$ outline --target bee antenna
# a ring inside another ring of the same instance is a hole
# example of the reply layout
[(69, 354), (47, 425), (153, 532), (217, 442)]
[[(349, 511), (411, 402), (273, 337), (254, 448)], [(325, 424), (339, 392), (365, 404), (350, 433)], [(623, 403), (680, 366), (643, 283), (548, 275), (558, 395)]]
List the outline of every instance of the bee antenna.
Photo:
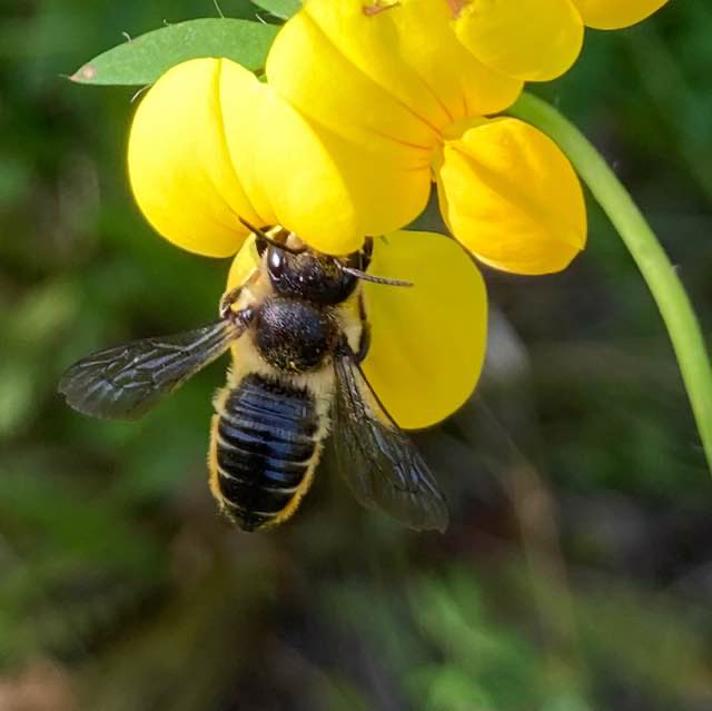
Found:
[(414, 286), (413, 282), (405, 280), (383, 277), (372, 275), (358, 269), (341, 265), (342, 271), (362, 280), (378, 284), (401, 287), (410, 287)]
[(274, 247), (295, 255), (303, 253), (306, 249), (304, 247), (297, 249), (278, 242), (268, 235), (264, 230), (253, 225), (245, 219), (239, 216), (238, 218), (242, 225), (258, 236), (270, 245)]

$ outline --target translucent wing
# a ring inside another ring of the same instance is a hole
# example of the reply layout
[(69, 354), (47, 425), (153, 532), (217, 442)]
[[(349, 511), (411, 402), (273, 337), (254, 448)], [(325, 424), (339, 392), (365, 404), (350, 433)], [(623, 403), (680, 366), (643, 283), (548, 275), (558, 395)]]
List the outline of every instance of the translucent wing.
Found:
[(227, 318), (212, 324), (186, 332), (162, 337), (146, 338), (96, 352), (78, 361), (64, 373), (58, 389), (71, 407), (86, 415), (112, 419), (133, 419), (139, 417), (192, 376), (227, 350), (230, 344), (244, 332), (244, 327)]
[(445, 530), (448, 522), (448, 513), (445, 500), (428, 467), (409, 439), (396, 425), (380, 403), (352, 354), (348, 353), (335, 358), (336, 381), (334, 447), (338, 466), (355, 496), (364, 506), (380, 509), (411, 528)]

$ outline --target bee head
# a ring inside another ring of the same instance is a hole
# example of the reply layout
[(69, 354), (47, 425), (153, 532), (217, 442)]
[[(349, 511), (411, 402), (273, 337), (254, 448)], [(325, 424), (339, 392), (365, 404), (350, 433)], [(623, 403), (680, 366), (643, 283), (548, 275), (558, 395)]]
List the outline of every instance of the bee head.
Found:
[(319, 253), (305, 247), (294, 248), (287, 242), (280, 244), (265, 240), (258, 235), (257, 246), (259, 254), (266, 254), (265, 261), (270, 280), (275, 291), (281, 295), (299, 298), (323, 305), (335, 305), (347, 299), (355, 290), (359, 277), (348, 270), (354, 269), (360, 272), (366, 269), (370, 260), (371, 246), (370, 238), (362, 251), (352, 253), (343, 259)]
[(373, 243), (372, 237), (367, 237), (361, 250), (340, 258), (320, 253), (304, 245), (295, 234), (278, 226), (261, 230), (241, 218), (241, 222), (255, 234), (258, 254), (264, 258), (271, 283), (276, 292), (281, 295), (304, 299), (322, 305), (335, 305), (344, 301), (353, 293), (359, 280), (394, 286), (411, 286), (411, 282), (371, 275), (366, 273), (372, 257)]

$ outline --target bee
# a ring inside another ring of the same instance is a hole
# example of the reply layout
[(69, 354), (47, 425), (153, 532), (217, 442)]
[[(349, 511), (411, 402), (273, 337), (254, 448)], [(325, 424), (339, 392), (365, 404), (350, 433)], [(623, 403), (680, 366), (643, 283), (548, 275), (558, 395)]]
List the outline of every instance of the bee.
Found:
[(361, 282), (370, 281), (389, 286), (409, 286), (407, 282), (379, 277), (367, 272), (374, 244), (369, 237), (361, 250), (344, 257), (331, 257), (308, 248), (292, 233), (280, 227), (260, 229), (247, 225), (254, 234), (259, 263), (240, 286), (222, 296), (217, 322), (179, 334), (137, 340), (91, 354), (67, 369), (58, 388), (73, 409), (98, 418), (136, 419), (208, 364), (231, 349), (232, 361), (225, 386), (215, 394), (208, 460), (210, 489), (227, 519), (248, 532), (279, 525), (291, 516), (310, 487), (328, 436), (333, 435), (336, 462), (357, 500), (367, 507), (379, 509), (411, 528), (444, 530), (449, 519), (444, 497), (423, 458), (393, 420), (365, 377), (361, 364), (368, 351), (370, 333)]

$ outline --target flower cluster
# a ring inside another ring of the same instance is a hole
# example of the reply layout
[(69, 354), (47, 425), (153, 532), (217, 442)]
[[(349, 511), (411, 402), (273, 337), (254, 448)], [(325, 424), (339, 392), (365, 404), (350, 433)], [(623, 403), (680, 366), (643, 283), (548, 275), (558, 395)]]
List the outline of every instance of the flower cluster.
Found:
[[(239, 218), (256, 225), (282, 224), (318, 251), (341, 256), (360, 248), (365, 235), (389, 235), (377, 242), (374, 266), (380, 273), (414, 280), (414, 290), (369, 289), (367, 295), (375, 339), (364, 367), (377, 390), (402, 427), (419, 427), (443, 418), (463, 402), (474, 386), (484, 353), (486, 301), (481, 278), (466, 254), (445, 238), (425, 233), (398, 232), (422, 212), (435, 182), (442, 218), (465, 249), (490, 266), (519, 274), (544, 274), (564, 269), (586, 244), (586, 213), (580, 182), (566, 157), (548, 137), (521, 120), (496, 115), (515, 103), (526, 80), (546, 80), (567, 70), (580, 51), (584, 27), (618, 27), (638, 21), (664, 4), (662, 0), (401, 0), (306, 0), (301, 10), (282, 27), (267, 57), (265, 83), (237, 64), (223, 58), (197, 59), (174, 67), (153, 86), (138, 107), (129, 142), (129, 173), (137, 203), (158, 232), (180, 246), (204, 255), (227, 256), (237, 252), (248, 233)], [(408, 337), (415, 320), (452, 324), (441, 340)], [(398, 352), (407, 352), (413, 369), (404, 369)], [(470, 363), (466, 378), (451, 363)], [(247, 248), (237, 260), (251, 258)], [(475, 287), (457, 286), (464, 280)]]

